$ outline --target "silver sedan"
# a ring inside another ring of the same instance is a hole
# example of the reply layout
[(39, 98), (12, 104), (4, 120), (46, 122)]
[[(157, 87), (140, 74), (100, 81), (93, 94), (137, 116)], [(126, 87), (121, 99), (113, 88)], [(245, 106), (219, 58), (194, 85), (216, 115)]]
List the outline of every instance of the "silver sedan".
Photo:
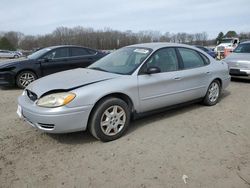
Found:
[(235, 50), (228, 56), (223, 60), (228, 64), (230, 71), (230, 75), (233, 77), (241, 78), (245, 79), (249, 79), (250, 77), (250, 41), (246, 41), (239, 44)]
[(54, 74), (37, 80), (29, 85), (18, 99), (18, 107), (17, 111), (18, 115), (34, 127), (49, 133), (62, 133), (86, 130), (87, 129), (91, 132), (93, 136), (102, 141), (110, 141), (118, 138), (122, 136), (128, 128), (131, 117), (135, 117), (135, 115), (142, 114), (188, 102), (200, 100), (206, 105), (212, 106), (218, 102), (221, 92), (229, 85), (230, 79), (227, 63), (217, 61), (197, 48), (186, 45), (166, 43), (148, 43), (129, 46), (120, 49), (108, 55), (85, 69), (75, 69)]

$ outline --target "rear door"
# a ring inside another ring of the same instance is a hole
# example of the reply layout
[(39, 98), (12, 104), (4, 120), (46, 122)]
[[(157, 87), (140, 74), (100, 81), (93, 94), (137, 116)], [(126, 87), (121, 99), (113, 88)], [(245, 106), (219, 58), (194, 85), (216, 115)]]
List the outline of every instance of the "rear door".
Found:
[(73, 68), (84, 68), (90, 65), (94, 62), (96, 61), (97, 57), (97, 53), (96, 51), (85, 48), (79, 47), (71, 47), (70, 50), (70, 66)]
[(161, 73), (151, 74), (142, 74), (138, 75), (138, 84), (139, 92), (140, 108), (139, 112), (143, 112), (160, 108), (177, 104), (185, 102), (199, 98), (205, 95), (207, 86), (208, 78), (210, 75), (209, 66), (206, 65), (210, 63), (208, 59), (204, 60), (205, 56), (194, 50), (186, 48), (165, 48), (159, 50), (152, 55), (148, 61), (142, 68), (143, 69), (152, 66), (156, 66), (161, 69)]
[(43, 76), (58, 72), (66, 70), (71, 69), (71, 67), (69, 63), (69, 48), (67, 47), (62, 47), (64, 48), (60, 48), (54, 49), (49, 52), (42, 58), (41, 67), (43, 75)]
[(177, 53), (179, 57), (180, 63), (180, 67), (179, 76), (180, 74), (179, 84), (183, 86), (183, 93), (185, 97), (186, 102), (187, 101), (199, 98), (204, 97), (205, 94), (208, 86), (211, 75), (211, 72), (209, 64), (210, 62), (208, 58), (203, 54), (195, 50), (188, 48), (183, 48), (179, 47), (178, 49), (177, 47)]

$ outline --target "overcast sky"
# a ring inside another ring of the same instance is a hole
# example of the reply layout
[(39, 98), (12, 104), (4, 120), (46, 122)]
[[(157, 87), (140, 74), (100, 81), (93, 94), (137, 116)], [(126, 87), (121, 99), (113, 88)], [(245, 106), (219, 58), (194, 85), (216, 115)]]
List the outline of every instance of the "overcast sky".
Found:
[(208, 33), (209, 38), (216, 37), (220, 31), (225, 32), (229, 30), (234, 30), (237, 32), (250, 32), (250, 0), (98, 0), (72, 0), (68, 1), (56, 0), (1, 0), (0, 13), (0, 31), (19, 31), (25, 34), (44, 34), (52, 32), (55, 28), (60, 26), (73, 27), (77, 26), (90, 27), (97, 29), (102, 29), (106, 27), (122, 31), (131, 30), (135, 32), (142, 30), (157, 30), (163, 33), (167, 32), (174, 33), (180, 32), (195, 33), (204, 31)]

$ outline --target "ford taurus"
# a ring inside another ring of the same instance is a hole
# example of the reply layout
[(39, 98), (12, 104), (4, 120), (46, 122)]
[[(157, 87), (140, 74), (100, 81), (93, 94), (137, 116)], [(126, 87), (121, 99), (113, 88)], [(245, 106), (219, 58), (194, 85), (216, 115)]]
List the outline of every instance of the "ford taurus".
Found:
[(201, 100), (206, 105), (212, 106), (218, 102), (221, 92), (229, 85), (230, 79), (228, 65), (224, 62), (217, 61), (207, 54), (197, 48), (188, 45), (165, 43), (148, 43), (124, 47), (110, 54), (99, 60), (87, 68), (81, 68), (62, 72), (47, 76), (37, 80), (28, 85), (21, 96), (18, 99), (18, 107), (17, 111), (18, 115), (34, 127), (49, 133), (62, 133), (86, 130), (88, 129), (94, 137), (102, 141), (110, 141), (121, 137), (129, 127), (130, 119), (136, 115), (145, 113), (191, 101)]

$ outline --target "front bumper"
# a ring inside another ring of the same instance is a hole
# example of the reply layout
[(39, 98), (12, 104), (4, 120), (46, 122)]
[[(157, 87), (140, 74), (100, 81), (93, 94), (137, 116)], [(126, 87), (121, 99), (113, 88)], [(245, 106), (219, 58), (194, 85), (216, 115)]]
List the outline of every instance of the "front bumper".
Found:
[(3, 71), (5, 72), (0, 72), (0, 85), (3, 86), (11, 86), (15, 85), (15, 73), (14, 73), (10, 71)]
[(250, 78), (250, 69), (244, 69), (234, 68), (230, 68), (230, 74), (232, 77), (247, 78), (245, 79)]
[(44, 132), (53, 133), (62, 133), (73, 132), (77, 131), (86, 130), (89, 116), (92, 106), (84, 106), (71, 108), (66, 106), (54, 108), (44, 108), (38, 106), (26, 96), (24, 94), (18, 98), (19, 111), (18, 114), (28, 123), (34, 127)]

